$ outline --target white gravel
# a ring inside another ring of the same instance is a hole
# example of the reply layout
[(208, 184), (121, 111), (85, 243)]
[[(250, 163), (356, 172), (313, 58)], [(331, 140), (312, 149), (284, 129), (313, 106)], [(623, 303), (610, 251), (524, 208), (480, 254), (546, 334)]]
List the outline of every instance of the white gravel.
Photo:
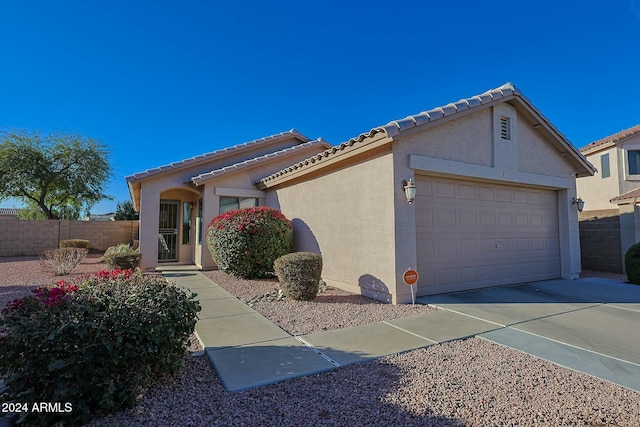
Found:
[[(336, 371), (240, 392), (225, 392), (206, 356), (187, 356), (184, 372), (145, 393), (137, 407), (113, 416), (95, 420), (92, 426), (444, 426), (640, 426), (640, 394), (629, 390), (480, 339), (473, 338), (433, 346), (369, 362), (342, 367)], [(273, 304), (271, 308), (260, 308), (264, 312), (277, 311), (279, 318), (273, 321), (292, 325), (291, 330), (315, 330), (318, 326), (307, 326), (308, 322), (321, 324), (320, 329), (350, 326), (353, 318), (379, 319), (385, 308), (392, 312), (392, 306), (374, 303), (350, 304), (360, 299), (347, 296), (342, 298), (345, 316), (336, 311), (327, 312), (320, 309), (340, 302), (340, 298), (327, 304), (310, 302), (303, 310), (293, 308), (297, 303), (278, 301), (259, 305)], [(40, 277), (36, 262), (26, 260), (10, 266), (14, 273), (7, 275), (7, 263), (0, 257), (0, 283), (3, 298), (45, 278)], [(227, 280), (226, 289), (255, 287), (257, 294), (268, 292), (273, 283)], [(255, 291), (244, 289), (236, 295), (243, 299)], [(202, 350), (195, 343), (189, 351)], [(220, 272), (208, 272), (220, 279)], [(312, 307), (320, 307), (312, 315)], [(358, 312), (354, 305), (362, 306)]]

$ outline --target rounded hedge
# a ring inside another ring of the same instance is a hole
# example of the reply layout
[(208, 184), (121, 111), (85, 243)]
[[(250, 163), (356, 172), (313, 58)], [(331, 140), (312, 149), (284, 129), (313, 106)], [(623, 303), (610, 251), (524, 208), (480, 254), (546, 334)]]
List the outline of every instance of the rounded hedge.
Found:
[(312, 300), (317, 296), (319, 289), (319, 283), (321, 278), (322, 266), (322, 258), (320, 255), (308, 252), (294, 252), (275, 259), (274, 266), (275, 271), (280, 283), (280, 288), (286, 297), (296, 300)]
[(209, 250), (214, 260), (220, 269), (232, 275), (247, 278), (264, 278), (273, 274), (273, 263), (279, 257), (291, 251), (293, 240), (293, 232), (292, 223), (277, 209), (266, 207), (253, 207), (229, 211), (214, 218), (208, 226), (206, 239)]
[(0, 318), (0, 375), (6, 381), (8, 402), (65, 402), (71, 406), (69, 412), (20, 412), (18, 422), (30, 425), (51, 425), (59, 421), (69, 425), (82, 425), (95, 416), (112, 413), (134, 405), (140, 393), (154, 384), (162, 376), (174, 374), (183, 364), (190, 334), (194, 331), (200, 306), (195, 295), (167, 282), (161, 277), (135, 275), (129, 270), (102, 271), (76, 285), (61, 281), (55, 286), (35, 289), (32, 295), (12, 301), (3, 309)]
[(629, 282), (635, 284), (640, 284), (640, 241), (630, 247), (627, 251), (625, 255), (625, 264), (627, 277)]

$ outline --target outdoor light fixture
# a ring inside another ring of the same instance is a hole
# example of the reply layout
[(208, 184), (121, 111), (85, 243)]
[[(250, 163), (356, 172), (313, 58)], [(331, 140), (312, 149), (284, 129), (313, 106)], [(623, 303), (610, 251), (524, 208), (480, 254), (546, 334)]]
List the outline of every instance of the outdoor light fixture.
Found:
[(411, 204), (415, 198), (416, 194), (417, 188), (411, 178), (409, 181), (403, 180), (402, 184), (408, 203)]
[(578, 212), (582, 212), (584, 207), (584, 202), (579, 196), (577, 199), (574, 197), (572, 202), (572, 206), (573, 204), (577, 205), (577, 208)]

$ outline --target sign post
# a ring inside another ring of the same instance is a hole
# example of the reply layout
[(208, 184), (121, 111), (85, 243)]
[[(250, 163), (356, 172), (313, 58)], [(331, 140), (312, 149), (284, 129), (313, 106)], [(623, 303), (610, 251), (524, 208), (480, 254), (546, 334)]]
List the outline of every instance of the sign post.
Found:
[(412, 285), (416, 285), (418, 281), (419, 277), (418, 272), (412, 269), (409, 269), (404, 272), (403, 276), (403, 280), (405, 284), (409, 285), (411, 289), (412, 300), (412, 304), (415, 305), (415, 295), (414, 286)]

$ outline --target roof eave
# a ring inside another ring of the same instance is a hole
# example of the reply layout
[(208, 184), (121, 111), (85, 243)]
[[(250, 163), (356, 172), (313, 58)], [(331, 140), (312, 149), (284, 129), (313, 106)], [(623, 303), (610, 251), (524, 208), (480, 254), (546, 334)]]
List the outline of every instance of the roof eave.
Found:
[(540, 132), (544, 132), (547, 136), (557, 143), (557, 148), (561, 155), (565, 157), (570, 156), (570, 161), (583, 170), (576, 170), (576, 177), (582, 177), (593, 176), (597, 170), (586, 158), (534, 105), (522, 94), (519, 93), (512, 98), (517, 102), (516, 108), (519, 106), (523, 107), (533, 121), (537, 122), (533, 128)]
[(384, 131), (380, 128), (376, 128), (371, 131), (365, 136), (361, 135), (337, 146), (333, 146), (324, 151), (264, 178), (254, 184), (260, 189), (264, 190), (276, 187), (290, 181), (302, 179), (314, 174), (318, 171), (332, 165), (337, 165), (355, 157), (369, 152), (374, 149), (379, 148), (391, 143), (393, 139), (388, 137)]

